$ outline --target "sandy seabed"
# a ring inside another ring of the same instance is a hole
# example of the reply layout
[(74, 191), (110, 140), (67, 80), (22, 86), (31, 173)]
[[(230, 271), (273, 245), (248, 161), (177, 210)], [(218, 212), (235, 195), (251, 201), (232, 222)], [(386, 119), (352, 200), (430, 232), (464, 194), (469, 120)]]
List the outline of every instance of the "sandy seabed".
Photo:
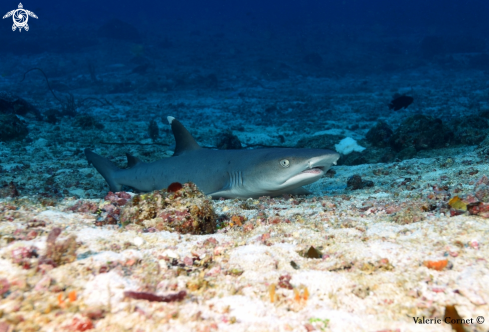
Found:
[[(256, 200), (222, 200), (213, 202), (217, 215), (243, 216), (241, 226), (231, 222), (213, 235), (183, 235), (167, 232), (146, 233), (111, 225), (100, 227), (93, 225), (98, 214), (66, 211), (81, 200), (68, 197), (52, 208), (33, 203), (27, 198), (5, 199), (0, 202), (1, 220), (0, 278), (4, 286), (0, 309), (2, 326), (15, 326), (16, 330), (29, 331), (41, 326), (44, 331), (83, 330), (85, 323), (100, 331), (451, 331), (450, 324), (415, 324), (412, 317), (443, 318), (446, 305), (455, 305), (462, 319), (474, 318), (474, 324), (465, 327), (469, 331), (487, 331), (489, 323), (477, 324), (475, 318), (489, 314), (488, 220), (477, 216), (462, 215), (451, 217), (435, 212), (425, 212), (422, 207), (433, 190), (430, 185), (439, 180), (437, 159), (421, 159), (392, 164), (335, 167), (335, 178), (325, 178), (309, 187), (318, 195), (305, 198), (264, 198)], [(58, 243), (74, 235), (79, 245), (75, 260), (54, 268), (48, 264), (35, 266), (46, 250), (46, 237), (50, 230), (58, 227), (62, 229)], [(164, 295), (185, 291), (188, 295), (181, 301), (167, 303), (132, 299), (124, 296), (124, 291), (144, 291)], [(346, 189), (344, 183), (354, 173), (378, 183), (377, 187), (353, 191)], [(476, 163), (471, 168), (478, 171), (477, 176), (457, 175), (460, 181), (475, 181), (488, 170), (484, 163)], [(454, 159), (454, 165), (443, 174), (457, 174), (464, 169), (462, 159), (477, 158), (476, 154)], [(306, 258), (304, 254), (312, 245), (322, 253), (322, 258)], [(442, 270), (427, 267), (427, 261), (437, 262), (449, 261)], [(21, 251), (34, 247), (38, 257), (23, 258)], [(401, 181), (408, 176), (414, 189), (404, 190)], [(102, 207), (108, 203), (102, 200), (82, 200)], [(30, 228), (38, 233), (27, 240)], [(472, 185), (463, 186), (468, 193)], [(33, 224), (34, 219), (43, 223)]]

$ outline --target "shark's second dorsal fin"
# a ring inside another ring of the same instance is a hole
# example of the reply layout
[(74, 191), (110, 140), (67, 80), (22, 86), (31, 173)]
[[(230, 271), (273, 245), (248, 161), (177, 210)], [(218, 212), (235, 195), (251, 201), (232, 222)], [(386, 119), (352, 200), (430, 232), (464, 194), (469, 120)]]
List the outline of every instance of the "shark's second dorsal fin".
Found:
[(133, 156), (128, 153), (126, 153), (127, 160), (128, 166), (128, 168), (130, 168), (142, 162), (139, 158)]
[(177, 156), (189, 151), (196, 150), (201, 148), (195, 140), (187, 129), (177, 120), (173, 117), (169, 116), (167, 118), (171, 126), (172, 130), (176, 143), (175, 150), (173, 156)]

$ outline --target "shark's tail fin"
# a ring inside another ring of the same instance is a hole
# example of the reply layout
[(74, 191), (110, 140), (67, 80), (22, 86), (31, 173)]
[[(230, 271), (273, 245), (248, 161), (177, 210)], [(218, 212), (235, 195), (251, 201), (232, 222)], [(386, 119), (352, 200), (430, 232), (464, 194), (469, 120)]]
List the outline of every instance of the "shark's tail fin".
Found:
[(109, 160), (93, 152), (88, 149), (85, 149), (85, 154), (89, 164), (93, 164), (97, 170), (104, 178), (109, 185), (111, 191), (116, 192), (122, 190), (122, 186), (116, 182), (114, 176), (116, 172), (120, 170), (116, 165)]

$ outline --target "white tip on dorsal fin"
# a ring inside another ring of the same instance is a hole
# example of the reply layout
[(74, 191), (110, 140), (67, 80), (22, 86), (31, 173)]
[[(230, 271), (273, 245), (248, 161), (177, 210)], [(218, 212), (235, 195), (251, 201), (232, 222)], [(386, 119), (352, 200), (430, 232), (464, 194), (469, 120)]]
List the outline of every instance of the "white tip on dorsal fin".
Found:
[(168, 116), (167, 119), (170, 125), (172, 124), (172, 122), (175, 118), (171, 116)]

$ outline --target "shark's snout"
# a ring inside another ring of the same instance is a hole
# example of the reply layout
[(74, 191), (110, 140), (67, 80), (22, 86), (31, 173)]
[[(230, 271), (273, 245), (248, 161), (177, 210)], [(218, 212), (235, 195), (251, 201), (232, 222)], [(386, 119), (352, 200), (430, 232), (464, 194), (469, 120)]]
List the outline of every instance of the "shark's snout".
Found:
[(338, 153), (330, 153), (309, 158), (309, 159), (303, 162), (303, 167), (299, 169), (297, 173), (292, 175), (285, 181), (283, 185), (303, 185), (308, 184), (314, 182), (323, 176), (328, 169), (337, 162), (340, 156)]

